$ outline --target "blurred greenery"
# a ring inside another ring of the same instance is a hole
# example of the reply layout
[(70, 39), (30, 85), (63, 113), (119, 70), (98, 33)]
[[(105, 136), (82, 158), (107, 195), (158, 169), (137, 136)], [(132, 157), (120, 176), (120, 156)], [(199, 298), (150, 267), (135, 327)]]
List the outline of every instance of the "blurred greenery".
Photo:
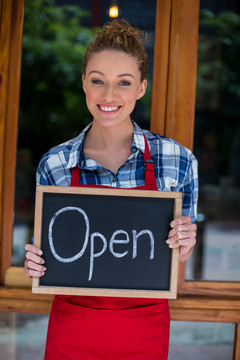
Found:
[(240, 53), (240, 15), (236, 13), (228, 11), (224, 11), (216, 14), (208, 10), (202, 10), (200, 14), (200, 31), (198, 53), (197, 95), (196, 104), (197, 108), (211, 109), (215, 111), (220, 111), (227, 116), (240, 117), (240, 69), (239, 65)]
[(240, 69), (239, 65), (240, 53), (240, 15), (229, 11), (225, 11), (215, 14), (207, 9), (200, 12), (200, 22), (198, 56), (198, 62), (196, 104), (195, 134), (194, 143), (194, 152), (199, 161), (199, 176), (200, 182), (220, 184), (224, 177), (236, 186), (240, 186), (240, 171), (237, 165), (240, 154)]
[[(25, 14), (22, 53), (22, 69), (20, 111), (18, 147), (28, 149), (32, 154), (34, 164), (38, 163), (42, 155), (50, 148), (77, 135), (91, 119), (85, 101), (85, 95), (82, 89), (82, 83), (81, 79), (82, 73), (83, 58), (88, 45), (93, 39), (100, 28), (93, 28), (81, 25), (81, 20), (90, 15), (78, 5), (63, 5), (59, 6), (55, 0), (25, 0)], [(151, 105), (151, 82), (148, 81), (147, 94), (138, 105), (134, 113), (140, 116), (144, 113), (146, 118), (150, 119)]]
[[(75, 136), (84, 128), (91, 118), (85, 103), (85, 95), (82, 89), (81, 75), (84, 54), (88, 45), (100, 29), (87, 27), (81, 24), (83, 18), (90, 15), (78, 5), (57, 5), (56, 0), (25, 0), (25, 12), (22, 57), (22, 72), (18, 148), (18, 159), (27, 158), (19, 154), (28, 154), (27, 159), (31, 159), (33, 175), (42, 155), (51, 147)], [(240, 105), (240, 69), (239, 65), (240, 51), (240, 16), (232, 12), (222, 12), (215, 14), (208, 10), (202, 10), (200, 14), (200, 26), (198, 60), (195, 138), (196, 154), (200, 158), (200, 169), (202, 148), (206, 148), (207, 139), (211, 139), (221, 154), (216, 157), (208, 167), (212, 172), (205, 172), (205, 176), (213, 181), (217, 181), (220, 173), (228, 172), (229, 167), (234, 168), (233, 161), (229, 163), (231, 152), (238, 153), (240, 133), (239, 128)], [(148, 80), (147, 93), (138, 104), (136, 111), (140, 115), (150, 119), (152, 82)], [(21, 161), (17, 161), (17, 175), (20, 180), (24, 168)], [(16, 190), (20, 193), (27, 182), (23, 180), (16, 183)], [(217, 131), (222, 136), (216, 136)], [(218, 162), (218, 167), (212, 165)]]
[[(71, 1), (65, 1), (65, 6), (63, 0), (25, 0), (22, 54), (21, 82), (17, 158), (15, 193), (15, 224), (24, 222), (32, 232), (35, 191), (35, 175), (37, 166), (42, 155), (52, 147), (73, 137), (78, 135), (83, 128), (91, 121), (92, 117), (87, 108), (85, 100), (85, 95), (82, 89), (82, 70), (84, 54), (90, 42), (94, 39), (100, 28), (93, 28), (82, 25), (88, 22), (91, 14), (83, 10), (80, 5), (70, 5)], [(151, 102), (151, 82), (148, 81), (148, 95), (136, 106), (135, 114), (142, 119), (144, 114), (150, 120)], [(13, 254), (18, 251), (16, 245), (18, 240), (16, 237), (16, 243), (13, 247)], [(23, 259), (18, 259), (17, 265), (22, 266)], [(29, 234), (29, 240), (33, 234)]]
[(89, 28), (81, 25), (81, 19), (88, 15), (80, 6), (65, 5), (57, 6), (54, 0), (26, 0), (25, 5), (25, 12), (22, 54), (22, 69), (19, 132), (19, 148), (29, 148), (34, 149), (33, 162), (37, 163), (44, 152), (52, 146), (76, 136), (91, 118), (87, 109), (81, 80), (83, 59), (87, 47), (99, 30), (98, 28)]
[[(78, 5), (57, 5), (55, 0), (26, 0), (25, 5), (24, 34), (23, 38), (22, 59), (21, 99), (19, 129), (19, 147), (26, 147), (35, 148), (34, 157), (34, 162), (39, 160), (40, 156), (51, 146), (77, 135), (91, 118), (86, 106), (81, 81), (81, 73), (84, 54), (88, 45), (99, 30), (99, 28), (92, 28), (81, 25), (81, 20), (89, 14)], [(227, 11), (216, 14), (208, 10), (201, 10), (200, 17), (200, 29), (198, 59), (197, 90), (196, 109), (221, 113), (227, 116), (240, 117), (240, 69), (239, 65), (240, 51), (240, 15)], [(144, 111), (145, 117), (150, 119), (152, 82), (148, 81), (147, 93), (138, 106), (141, 112)]]
[[(16, 206), (22, 210), (30, 202), (26, 199), (18, 206), (19, 199), (26, 198), (33, 196), (36, 168), (42, 155), (52, 147), (78, 135), (83, 128), (91, 121), (92, 117), (87, 108), (85, 100), (85, 94), (82, 89), (82, 70), (84, 54), (89, 44), (100, 30), (100, 27), (93, 28), (82, 25), (82, 20), (90, 15), (87, 11), (83, 10), (80, 5), (59, 5), (57, 0), (25, 0), (22, 54), (21, 84), (19, 118), (16, 188)], [(141, 101), (139, 101), (133, 115), (142, 118), (144, 112), (145, 118), (150, 119), (151, 107), (151, 82), (149, 79), (147, 93)]]

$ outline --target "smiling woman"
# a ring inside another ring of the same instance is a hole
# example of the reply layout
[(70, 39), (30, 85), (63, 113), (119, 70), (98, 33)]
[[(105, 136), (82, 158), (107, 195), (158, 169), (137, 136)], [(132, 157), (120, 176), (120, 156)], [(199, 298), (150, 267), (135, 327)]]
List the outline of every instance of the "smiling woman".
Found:
[[(86, 95), (86, 103), (94, 120), (77, 137), (53, 148), (41, 158), (37, 173), (37, 183), (42, 185), (110, 187), (150, 190), (181, 191), (183, 195), (182, 215), (170, 223), (171, 230), (163, 247), (178, 248), (180, 261), (184, 261), (190, 257), (196, 240), (196, 225), (191, 222), (195, 220), (198, 188), (197, 183), (197, 161), (191, 152), (173, 140), (140, 128), (130, 117), (136, 102), (145, 94), (147, 83), (145, 78), (148, 64), (146, 52), (140, 41), (140, 32), (124, 21), (114, 21), (105, 26), (88, 48), (84, 59), (83, 88)], [(154, 359), (166, 360), (168, 356), (169, 331), (170, 321), (167, 299), (97, 297), (71, 296), (61, 295), (55, 297), (50, 318), (45, 359), (60, 359), (85, 357), (83, 359), (104, 359), (109, 358), (129, 360)], [(44, 266), (44, 260), (39, 254), (39, 249), (35, 246), (27, 244), (26, 249), (25, 274), (30, 277), (43, 277), (48, 270)], [(112, 332), (117, 341), (108, 339)], [(93, 333), (94, 328), (98, 333)]]

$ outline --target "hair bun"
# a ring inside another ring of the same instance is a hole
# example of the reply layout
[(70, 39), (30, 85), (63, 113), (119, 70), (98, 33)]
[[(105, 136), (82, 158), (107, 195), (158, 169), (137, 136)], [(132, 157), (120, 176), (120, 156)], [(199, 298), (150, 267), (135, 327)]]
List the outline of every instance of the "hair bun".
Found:
[(88, 47), (84, 58), (83, 71), (86, 72), (87, 64), (91, 56), (95, 53), (106, 50), (113, 50), (122, 51), (136, 58), (141, 76), (141, 81), (143, 81), (146, 77), (148, 65), (148, 58), (145, 49), (142, 44), (147, 42), (147, 33), (144, 32), (136, 28), (131, 26), (126, 20), (122, 19), (123, 20), (114, 20), (111, 22), (105, 23), (101, 32), (98, 33), (94, 41)]

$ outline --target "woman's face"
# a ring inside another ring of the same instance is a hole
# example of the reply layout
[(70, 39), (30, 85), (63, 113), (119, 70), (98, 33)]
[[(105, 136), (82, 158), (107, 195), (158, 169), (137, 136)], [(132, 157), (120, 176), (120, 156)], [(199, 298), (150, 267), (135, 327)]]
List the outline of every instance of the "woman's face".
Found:
[(145, 79), (142, 83), (140, 77), (140, 72), (138, 68), (137, 60), (133, 57), (121, 51), (109, 50), (105, 50), (95, 54), (90, 58), (86, 68), (86, 74), (82, 76), (83, 84), (83, 89), (86, 95), (86, 100), (88, 108), (92, 115), (93, 115), (94, 121), (104, 126), (110, 126), (118, 124), (123, 124), (130, 121), (130, 115), (135, 106), (136, 100), (142, 97), (145, 94), (147, 83)]

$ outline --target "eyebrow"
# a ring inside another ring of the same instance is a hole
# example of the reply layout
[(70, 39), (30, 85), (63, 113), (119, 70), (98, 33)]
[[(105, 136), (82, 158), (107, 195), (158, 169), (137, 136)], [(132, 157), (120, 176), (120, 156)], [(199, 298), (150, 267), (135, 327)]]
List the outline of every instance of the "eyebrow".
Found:
[[(93, 70), (88, 74), (91, 75), (93, 73), (97, 73), (103, 76), (105, 75), (101, 72), (97, 70)], [(129, 76), (133, 78), (135, 77), (131, 74), (125, 73), (123, 74), (119, 74), (118, 77)]]
[(101, 72), (96, 70), (92, 70), (89, 74), (89, 75), (93, 73), (97, 73), (101, 75), (105, 75)]
[(123, 74), (118, 75), (118, 77), (129, 76), (133, 78), (135, 77), (131, 74), (125, 73)]

